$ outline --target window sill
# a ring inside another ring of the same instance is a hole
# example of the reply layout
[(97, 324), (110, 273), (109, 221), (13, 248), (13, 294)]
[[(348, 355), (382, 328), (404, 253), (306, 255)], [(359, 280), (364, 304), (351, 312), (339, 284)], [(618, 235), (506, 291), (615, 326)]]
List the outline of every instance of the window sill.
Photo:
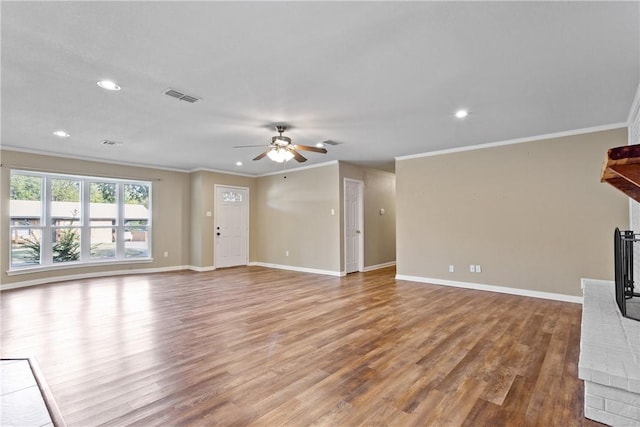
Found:
[(18, 268), (6, 271), (6, 275), (10, 276), (37, 273), (42, 272), (89, 267), (108, 266), (150, 263), (155, 260), (152, 258), (137, 258), (130, 260), (123, 260), (95, 261), (79, 263), (74, 262), (50, 265)]

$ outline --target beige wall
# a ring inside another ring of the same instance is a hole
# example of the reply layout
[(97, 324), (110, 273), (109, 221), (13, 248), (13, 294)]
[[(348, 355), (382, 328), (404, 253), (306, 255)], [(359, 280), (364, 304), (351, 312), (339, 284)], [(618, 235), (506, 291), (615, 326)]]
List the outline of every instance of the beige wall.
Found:
[[(249, 204), (249, 229), (250, 233), (249, 240), (249, 260), (256, 260), (256, 254), (254, 238), (256, 220), (257, 216), (256, 206), (257, 200), (257, 185), (256, 178), (236, 175), (232, 175), (206, 171), (198, 171), (190, 174), (191, 188), (191, 266), (205, 268), (214, 266), (214, 249), (215, 203), (215, 185), (223, 185), (249, 188), (250, 199)], [(212, 213), (211, 217), (206, 216), (207, 211)]]
[[(252, 235), (252, 246), (255, 246), (255, 260), (266, 263), (336, 272), (340, 272), (339, 233), (340, 227), (338, 181), (338, 163), (257, 178), (257, 222), (254, 227), (256, 231)], [(331, 209), (335, 209), (335, 215), (331, 215)]]
[[(626, 128), (594, 133), (442, 155), (396, 161), (397, 197), (397, 274), (404, 275), (492, 285), (577, 296), (581, 295), (580, 277), (611, 280), (613, 275), (612, 233), (616, 226), (626, 227), (628, 223), (628, 198), (612, 187), (598, 181), (606, 149), (627, 144)], [(469, 273), (469, 263), (482, 265), (482, 273)], [(455, 273), (448, 273), (449, 264), (455, 265)]]
[(203, 206), (204, 202), (201, 196), (203, 193), (203, 173), (190, 173), (190, 191), (191, 195), (190, 204), (190, 254), (191, 252), (190, 265), (197, 267), (213, 266), (213, 252), (204, 255), (209, 257), (208, 262), (204, 262), (203, 257), (204, 239), (205, 239), (203, 228), (212, 229), (212, 224), (205, 225), (209, 220), (206, 216), (206, 212)]
[[(62, 276), (101, 272), (153, 268), (161, 268), (188, 265), (190, 260), (189, 236), (190, 204), (190, 189), (189, 174), (156, 169), (126, 166), (17, 152), (1, 150), (2, 161), (0, 193), (2, 208), (0, 226), (1, 233), (0, 282), (4, 284)], [(9, 225), (9, 199), (10, 195), (9, 182), (11, 168), (83, 175), (148, 180), (152, 182), (152, 213), (153, 217), (152, 254), (155, 260), (151, 263), (137, 264), (124, 264), (51, 270), (46, 272), (8, 276), (6, 272), (9, 268), (9, 236), (7, 232)], [(168, 257), (162, 256), (166, 250)]]
[[(51, 271), (8, 276), (6, 272), (9, 268), (9, 251), (1, 250), (1, 284), (43, 280), (50, 277), (90, 274), (113, 271), (189, 267), (204, 269), (214, 268), (215, 184), (250, 188), (250, 216), (249, 261), (328, 271), (336, 273), (344, 271), (342, 226), (343, 218), (342, 197), (344, 176), (365, 181), (365, 267), (395, 261), (395, 175), (340, 162), (258, 178), (204, 171), (186, 173), (8, 151), (0, 151), (3, 163), (1, 192), (2, 212), (0, 230), (2, 248), (9, 248), (8, 234), (9, 212), (9, 174), (11, 168), (83, 175), (146, 180), (152, 181), (153, 224), (152, 249), (154, 262), (58, 269)], [(385, 215), (378, 215), (381, 208), (385, 209)], [(211, 211), (213, 216), (206, 216), (207, 211)]]
[[(364, 223), (365, 227), (364, 244), (365, 249), (364, 258), (364, 268), (396, 261), (396, 208), (395, 175), (390, 173), (372, 169), (364, 169)], [(380, 209), (384, 209), (384, 214), (380, 214)]]
[[(360, 166), (345, 162), (340, 162), (340, 199), (341, 203), (340, 216), (344, 218), (344, 179), (346, 178), (362, 181), (364, 185), (364, 267), (369, 267), (396, 261), (396, 204), (395, 175), (390, 173)], [(341, 222), (340, 235), (341, 271), (345, 270), (344, 259), (344, 235), (343, 222)], [(380, 208), (385, 210), (384, 215), (380, 215)]]

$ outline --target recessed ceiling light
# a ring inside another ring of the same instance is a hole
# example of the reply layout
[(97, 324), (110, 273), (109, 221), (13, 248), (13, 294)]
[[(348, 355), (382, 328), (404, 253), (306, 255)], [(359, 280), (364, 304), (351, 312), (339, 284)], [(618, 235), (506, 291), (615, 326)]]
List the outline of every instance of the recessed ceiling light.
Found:
[(104, 89), (113, 91), (117, 91), (121, 89), (119, 85), (112, 81), (108, 80), (102, 80), (98, 82), (97, 83), (98, 86)]
[(53, 132), (54, 135), (63, 138), (71, 136), (66, 131), (62, 130), (58, 130)]
[(458, 118), (463, 118), (467, 117), (469, 113), (468, 112), (467, 110), (462, 109), (457, 111), (456, 110), (455, 117)]
[(238, 161), (234, 164), (236, 164), (236, 166), (241, 166), (244, 164), (240, 161)]
[(320, 142), (316, 144), (316, 147), (319, 148), (324, 148), (324, 144), (321, 142)]

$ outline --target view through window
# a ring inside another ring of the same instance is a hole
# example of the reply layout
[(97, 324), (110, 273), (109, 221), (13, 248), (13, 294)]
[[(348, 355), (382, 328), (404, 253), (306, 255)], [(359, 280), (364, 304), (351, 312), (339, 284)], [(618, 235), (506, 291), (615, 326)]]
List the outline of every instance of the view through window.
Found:
[(21, 171), (12, 171), (10, 187), (10, 213), (11, 269), (60, 264), (80, 264), (124, 260), (147, 259), (151, 257), (151, 182), (133, 181)]

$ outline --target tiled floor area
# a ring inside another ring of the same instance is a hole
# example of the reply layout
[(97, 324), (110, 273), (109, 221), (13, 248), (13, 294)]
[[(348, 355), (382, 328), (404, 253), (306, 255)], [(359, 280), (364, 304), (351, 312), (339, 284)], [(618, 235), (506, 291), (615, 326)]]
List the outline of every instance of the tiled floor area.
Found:
[(28, 361), (24, 359), (2, 359), (0, 363), (0, 426), (5, 427), (16, 426), (45, 427), (50, 427), (54, 426)]

